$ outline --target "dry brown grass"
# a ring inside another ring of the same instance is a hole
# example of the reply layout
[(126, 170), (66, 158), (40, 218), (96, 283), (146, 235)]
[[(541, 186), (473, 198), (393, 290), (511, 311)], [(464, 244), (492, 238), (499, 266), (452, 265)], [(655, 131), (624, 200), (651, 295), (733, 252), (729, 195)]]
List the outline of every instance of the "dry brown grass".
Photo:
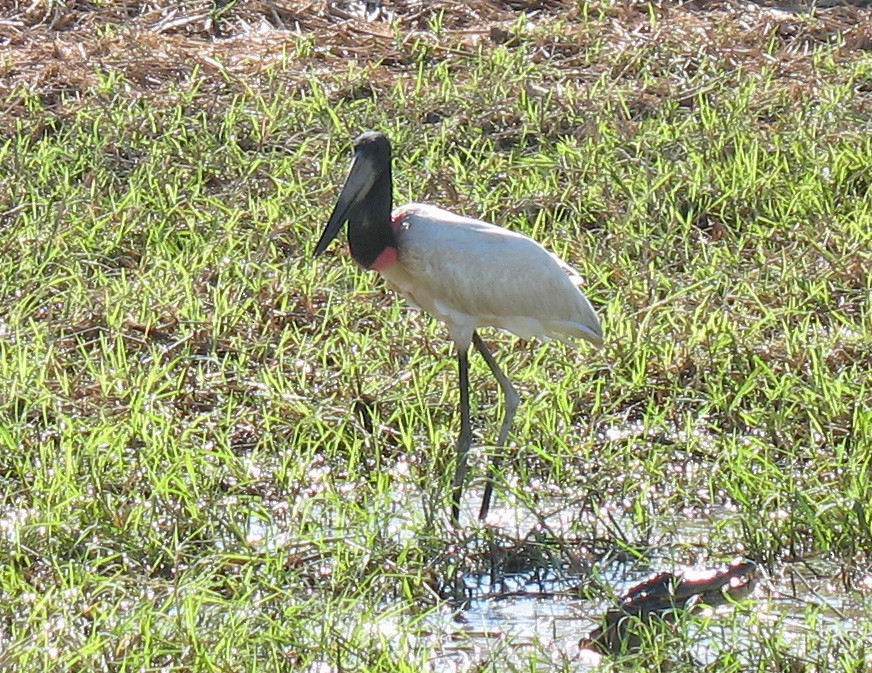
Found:
[[(109, 2), (14, 1), (0, 17), (4, 55), (0, 57), (0, 94), (6, 101), (5, 120), (26, 115), (17, 92), (36, 94), (44, 105), (74, 106), (75, 100), (93, 96), (108, 72), (124, 76), (130, 97), (167, 93), (197, 71), (213, 82), (216, 89), (256, 88), (263, 75), (283, 63), (282, 76), (294, 80), (294, 72), (306, 73), (315, 68), (344, 69), (350, 58), (368, 66), (374, 81), (390, 81), (413, 62), (412, 50), (419, 40), (433, 45), (434, 59), (455, 57), (498, 43), (512, 46), (517, 30), (526, 31), (524, 43), (537, 45), (530, 58), (549, 61), (564, 79), (594, 81), (604, 75), (612, 81), (633, 80), (642, 68), (663, 76), (639, 93), (642, 107), (648, 97), (686, 97), (697, 92), (682, 90), (682, 81), (705, 61), (728, 71), (776, 71), (799, 96), (816, 87), (823, 75), (814, 63), (814, 49), (822, 44), (836, 45), (837, 59), (865, 59), (872, 48), (872, 12), (857, 6), (810, 8), (760, 5), (729, 0), (700, 0), (681, 4), (663, 3), (655, 8), (643, 3), (476, 0), (471, 3), (397, 1), (368, 10), (363, 2), (291, 2), (287, 0), (244, 0), (234, 3), (165, 0)], [(304, 39), (313, 48), (289, 62), (287, 55)], [(601, 50), (593, 63), (588, 54), (594, 46)], [(855, 83), (859, 89), (872, 89), (869, 81)], [(527, 18), (523, 29), (517, 23), (522, 14)]]

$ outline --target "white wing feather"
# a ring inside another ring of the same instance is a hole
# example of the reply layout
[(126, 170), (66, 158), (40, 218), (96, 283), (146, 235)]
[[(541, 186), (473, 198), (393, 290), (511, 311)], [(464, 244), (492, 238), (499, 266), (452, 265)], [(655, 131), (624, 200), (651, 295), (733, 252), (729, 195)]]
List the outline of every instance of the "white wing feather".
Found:
[(570, 338), (582, 338), (596, 345), (602, 345), (602, 334), (598, 317), (579, 287), (582, 279), (573, 268), (528, 237), (479, 220), (463, 217), (433, 206), (422, 204), (409, 204), (396, 210), (393, 217), (401, 222), (398, 232), (399, 261), (381, 272), (389, 284), (413, 303), (446, 323), (457, 341), (467, 344), (474, 328), (489, 326), (505, 329), (522, 337), (557, 338), (566, 342)]

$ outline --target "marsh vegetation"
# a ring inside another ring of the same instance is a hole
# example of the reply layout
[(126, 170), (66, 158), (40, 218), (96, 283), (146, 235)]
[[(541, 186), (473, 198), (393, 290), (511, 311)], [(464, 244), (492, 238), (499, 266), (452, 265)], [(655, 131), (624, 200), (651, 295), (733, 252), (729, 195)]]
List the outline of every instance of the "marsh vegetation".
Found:
[[(481, 670), (862, 671), (872, 657), (872, 279), (872, 17), (850, 6), (817, 9), (722, 2), (395, 2), (367, 12), (357, 3), (107, 1), (76, 3), (41, 0), (7, 4), (0, 15), (0, 537), (0, 668), (18, 671), (354, 671)], [(394, 141), (396, 200), (426, 200), (527, 233), (571, 262), (586, 279), (585, 290), (603, 318), (607, 345), (596, 353), (484, 333), (523, 395), (489, 527), (476, 526), (474, 514), (487, 451), (500, 418), (499, 393), (482, 361), (472, 362), (477, 444), (465, 529), (455, 532), (447, 521), (450, 465), (457, 430), (454, 363), (441, 325), (407, 307), (339, 249), (315, 261), (310, 255), (345, 171), (351, 138), (369, 127), (388, 132)], [(738, 555), (755, 560), (765, 575), (750, 598), (726, 612), (695, 614), (649, 634), (646, 648), (622, 658), (588, 662), (576, 646), (618, 594), (653, 570), (720, 563)]]

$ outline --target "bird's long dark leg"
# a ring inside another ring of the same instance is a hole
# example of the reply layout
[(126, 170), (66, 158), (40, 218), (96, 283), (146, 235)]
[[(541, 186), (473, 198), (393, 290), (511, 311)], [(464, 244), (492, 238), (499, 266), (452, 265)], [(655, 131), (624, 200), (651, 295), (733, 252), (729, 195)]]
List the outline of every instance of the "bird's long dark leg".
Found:
[(477, 350), (481, 353), (499, 384), (504, 394), (505, 400), (505, 415), (499, 431), (495, 454), (492, 459), (479, 514), (479, 519), (484, 521), (489, 511), (494, 482), (501, 458), (500, 453), (506, 441), (513, 422), (514, 416), (520, 401), (520, 397), (517, 391), (499, 367), (489, 350), (476, 332), (473, 332), (473, 343)]
[(457, 441), (456, 450), (456, 463), (452, 491), (452, 520), (455, 525), (459, 524), (460, 503), (468, 465), (468, 453), (470, 448), (472, 436), (470, 417), (469, 392), (469, 372), (468, 343), (464, 348), (458, 347), (458, 363), (460, 386), (461, 431)]

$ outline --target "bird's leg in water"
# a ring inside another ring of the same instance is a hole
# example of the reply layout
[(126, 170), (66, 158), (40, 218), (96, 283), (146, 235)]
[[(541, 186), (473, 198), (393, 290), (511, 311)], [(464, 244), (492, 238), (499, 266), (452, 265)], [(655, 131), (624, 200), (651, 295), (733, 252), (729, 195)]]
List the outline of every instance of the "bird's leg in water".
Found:
[(458, 347), (458, 363), (460, 386), (461, 431), (457, 441), (456, 450), (456, 464), (452, 489), (452, 520), (455, 526), (459, 524), (460, 502), (468, 465), (468, 453), (470, 448), (472, 436), (470, 417), (469, 394), (469, 375), (468, 342), (465, 348)]
[(514, 416), (520, 401), (520, 397), (517, 391), (499, 367), (489, 350), (476, 332), (473, 332), (473, 343), (477, 350), (481, 353), (499, 384), (504, 394), (505, 400), (505, 415), (499, 433), (496, 448), (496, 453), (492, 458), (479, 515), (479, 519), (483, 521), (488, 515), (493, 488), (501, 458), (501, 451), (507, 440), (509, 432), (512, 426)]

